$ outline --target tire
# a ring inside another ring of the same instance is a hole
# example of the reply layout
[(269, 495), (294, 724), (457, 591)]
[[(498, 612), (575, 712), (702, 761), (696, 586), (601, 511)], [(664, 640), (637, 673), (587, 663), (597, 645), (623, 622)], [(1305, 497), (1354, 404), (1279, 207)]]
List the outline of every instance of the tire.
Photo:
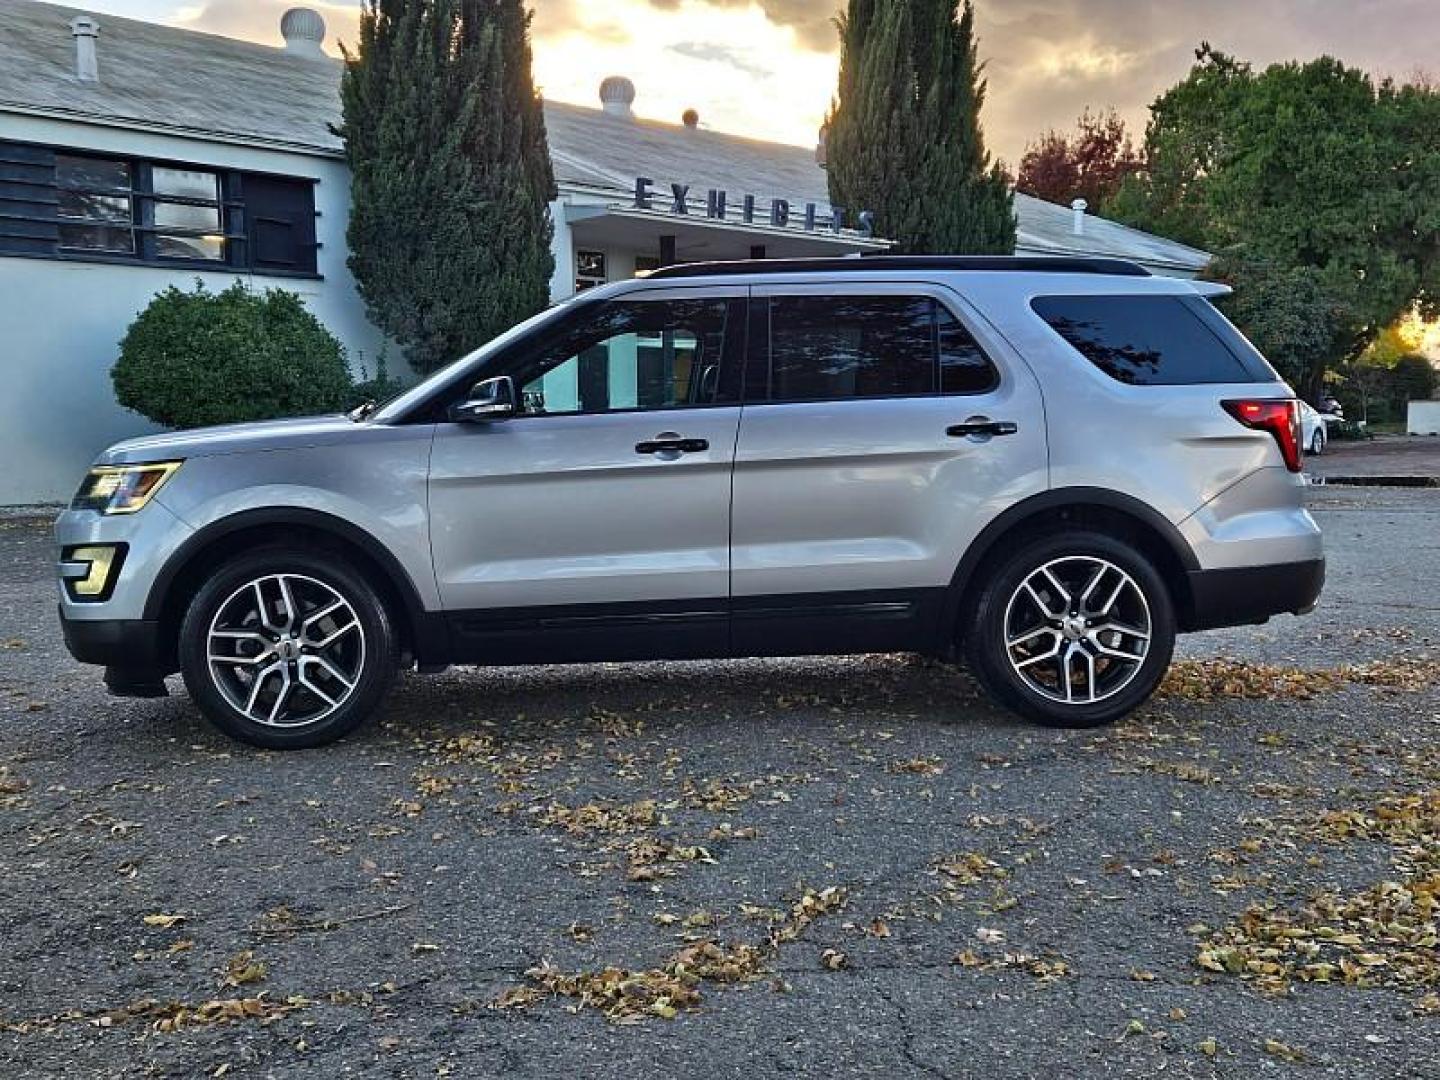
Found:
[[(255, 746), (280, 750), (311, 748), (331, 743), (356, 729), (380, 704), (399, 666), (399, 644), (392, 617), (376, 590), (340, 556), (279, 546), (261, 549), (225, 562), (213, 573), (188, 606), (179, 629), (179, 660), (187, 691), (206, 718), (227, 735)], [(264, 623), (258, 596), (264, 596)]]
[[(1150, 561), (1132, 545), (1102, 533), (1079, 531), (1036, 538), (989, 566), (964, 630), (964, 650), (970, 669), (994, 699), (1019, 715), (1048, 727), (1091, 728), (1114, 722), (1137, 708), (1153, 694), (1170, 665), (1176, 630), (1174, 606), (1166, 584)], [(1076, 600), (1088, 591), (1092, 595), (1083, 606), (1061, 603), (1063, 594)], [(1107, 599), (1110, 614), (1101, 622)]]
[(1312, 456), (1319, 456), (1323, 454), (1326, 443), (1326, 438), (1323, 430), (1317, 429), (1312, 437), (1309, 451)]

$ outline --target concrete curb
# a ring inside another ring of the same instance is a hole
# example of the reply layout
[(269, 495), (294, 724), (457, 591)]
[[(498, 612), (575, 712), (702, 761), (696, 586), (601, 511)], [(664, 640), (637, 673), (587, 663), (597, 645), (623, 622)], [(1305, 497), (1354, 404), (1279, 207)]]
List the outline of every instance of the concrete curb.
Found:
[(1375, 476), (1310, 476), (1310, 483), (1314, 486), (1348, 486), (1371, 487), (1420, 488), (1440, 488), (1440, 476), (1377, 475)]

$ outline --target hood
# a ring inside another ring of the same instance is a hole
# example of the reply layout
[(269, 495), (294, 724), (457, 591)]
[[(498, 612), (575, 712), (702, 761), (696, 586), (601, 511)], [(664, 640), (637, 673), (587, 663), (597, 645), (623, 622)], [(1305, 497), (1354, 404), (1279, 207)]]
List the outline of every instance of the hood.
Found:
[(107, 449), (98, 460), (98, 464), (126, 464), (324, 445), (351, 437), (361, 426), (341, 414), (326, 416), (244, 423), (163, 433), (126, 440)]

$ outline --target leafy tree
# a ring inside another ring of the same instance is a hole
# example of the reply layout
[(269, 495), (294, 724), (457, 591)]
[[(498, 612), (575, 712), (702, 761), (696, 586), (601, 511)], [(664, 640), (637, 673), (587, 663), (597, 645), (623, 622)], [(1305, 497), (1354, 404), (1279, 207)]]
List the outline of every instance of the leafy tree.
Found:
[(1313, 270), (1343, 317), (1328, 359), (1336, 365), (1351, 362), (1383, 329), (1417, 302), (1426, 313), (1440, 310), (1440, 100), (1434, 87), (1373, 82), (1367, 75), (1326, 56), (1308, 63), (1276, 64), (1259, 73), (1206, 45), (1189, 77), (1155, 102), (1145, 142), (1145, 173), (1123, 189), (1110, 210), (1128, 223), (1213, 250), (1234, 248), (1254, 263)]
[(199, 280), (191, 293), (172, 286), (155, 297), (130, 326), (120, 346), (120, 355), (111, 372), (118, 402), (163, 426), (182, 428), (330, 412), (344, 408), (352, 388), (342, 346), (306, 308), (298, 294), (276, 289), (257, 295), (238, 282), (219, 294), (210, 293)]
[(357, 52), (347, 52), (342, 88), (343, 136), (352, 176), (352, 208), (348, 228), (349, 262), (373, 322), (403, 346), (411, 365), (423, 374), (483, 342), (546, 305), (553, 263), (548, 202), (556, 196), (540, 100), (532, 83), (528, 16), (519, 0), (365, 0)]
[(1250, 65), (1218, 51), (1204, 42), (1196, 52), (1197, 62), (1187, 78), (1152, 103), (1143, 152), (1143, 171), (1126, 179), (1107, 209), (1111, 215), (1136, 227), (1198, 247), (1214, 250), (1217, 244), (1207, 181), (1224, 166), (1226, 150), (1226, 120), (1237, 99), (1252, 84), (1254, 77)]
[(1329, 358), (1333, 356), (1347, 316), (1340, 301), (1327, 286), (1317, 268), (1287, 266), (1247, 257), (1243, 251), (1232, 251), (1217, 258), (1203, 276), (1231, 286), (1236, 292), (1219, 302), (1220, 308), (1247, 336), (1297, 392), (1311, 401), (1318, 400)]
[(1052, 202), (1068, 206), (1076, 198), (1084, 198), (1092, 210), (1103, 213), (1127, 179), (1141, 171), (1142, 161), (1122, 119), (1113, 109), (1096, 115), (1086, 108), (1079, 119), (1074, 136), (1052, 130), (1028, 147), (1020, 163), (1017, 184), (1018, 190)]
[(1015, 245), (1015, 221), (1007, 177), (986, 151), (979, 117), (986, 91), (975, 43), (973, 3), (966, 0), (962, 11), (957, 0), (850, 0), (848, 11), (837, 20), (841, 38), (841, 65), (837, 94), (827, 121), (827, 151), (830, 195), (836, 205), (873, 211), (877, 233), (897, 241), (899, 251), (927, 253), (1010, 253)]

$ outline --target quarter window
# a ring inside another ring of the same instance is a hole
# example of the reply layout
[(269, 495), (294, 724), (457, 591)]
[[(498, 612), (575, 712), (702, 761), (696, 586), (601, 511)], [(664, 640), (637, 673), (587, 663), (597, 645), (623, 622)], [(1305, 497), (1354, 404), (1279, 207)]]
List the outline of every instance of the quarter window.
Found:
[(1036, 298), (1032, 306), (1036, 313), (1083, 356), (1114, 380), (1133, 385), (1205, 384), (1256, 381), (1256, 377), (1193, 309), (1188, 298), (1173, 296), (1065, 296)]
[(841, 296), (779, 296), (769, 300), (770, 400), (795, 402), (869, 398), (928, 396), (938, 393), (980, 393), (993, 387), (997, 378), (993, 366), (969, 331), (944, 306), (927, 296)]

